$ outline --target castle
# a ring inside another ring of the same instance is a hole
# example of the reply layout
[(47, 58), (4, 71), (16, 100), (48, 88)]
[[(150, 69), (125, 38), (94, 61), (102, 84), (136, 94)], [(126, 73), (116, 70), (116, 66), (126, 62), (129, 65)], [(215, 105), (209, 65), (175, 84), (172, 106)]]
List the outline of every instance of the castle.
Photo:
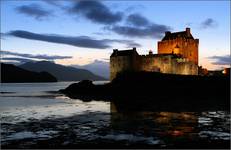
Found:
[(172, 33), (168, 31), (164, 33), (166, 34), (161, 41), (158, 41), (158, 54), (154, 54), (150, 50), (148, 55), (139, 55), (135, 48), (128, 50), (122, 50), (114, 49), (110, 57), (110, 80), (114, 79), (119, 72), (128, 71), (144, 71), (157, 72), (173, 74), (194, 75), (198, 75), (198, 53), (199, 39), (194, 39), (190, 32), (190, 28), (186, 28), (186, 30), (181, 32), (176, 32)]

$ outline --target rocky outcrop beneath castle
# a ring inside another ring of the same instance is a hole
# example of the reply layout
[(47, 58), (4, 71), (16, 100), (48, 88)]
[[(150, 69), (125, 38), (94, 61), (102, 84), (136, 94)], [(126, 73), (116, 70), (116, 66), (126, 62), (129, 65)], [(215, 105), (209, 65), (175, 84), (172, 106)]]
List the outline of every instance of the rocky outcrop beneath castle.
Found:
[(91, 81), (85, 80), (71, 85), (65, 89), (59, 91), (65, 94), (72, 98), (81, 99), (85, 101), (96, 100), (111, 101), (115, 106), (116, 111), (125, 111), (138, 110), (145, 111), (149, 110), (156, 111), (178, 111), (215, 110), (229, 110), (230, 98), (230, 86), (229, 88), (230, 82), (229, 77), (206, 77), (202, 76), (182, 75), (177, 75), (165, 74), (149, 72), (128, 72), (119, 74), (112, 82), (102, 85), (94, 85)]

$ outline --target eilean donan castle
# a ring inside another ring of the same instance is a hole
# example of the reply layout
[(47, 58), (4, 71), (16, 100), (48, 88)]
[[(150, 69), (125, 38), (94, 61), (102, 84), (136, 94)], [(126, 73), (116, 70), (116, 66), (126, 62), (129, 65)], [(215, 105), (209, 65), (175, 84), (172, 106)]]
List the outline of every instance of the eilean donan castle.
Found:
[(151, 50), (148, 55), (139, 55), (135, 48), (128, 50), (122, 50), (114, 49), (110, 57), (110, 80), (114, 79), (119, 72), (128, 71), (144, 71), (157, 72), (173, 74), (194, 75), (198, 75), (198, 53), (199, 39), (194, 39), (190, 32), (190, 28), (186, 28), (186, 30), (181, 32), (176, 32), (172, 33), (168, 31), (164, 33), (166, 34), (161, 41), (158, 41), (158, 54), (153, 54)]

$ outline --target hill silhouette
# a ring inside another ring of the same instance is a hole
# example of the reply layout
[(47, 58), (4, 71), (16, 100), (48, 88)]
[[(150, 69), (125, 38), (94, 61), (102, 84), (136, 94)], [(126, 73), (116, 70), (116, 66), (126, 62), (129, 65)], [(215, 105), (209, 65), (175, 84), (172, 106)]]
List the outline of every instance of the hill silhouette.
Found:
[(51, 74), (56, 77), (59, 81), (78, 81), (87, 79), (90, 80), (106, 80), (103, 77), (96, 75), (89, 71), (84, 69), (79, 69), (72, 67), (68, 67), (63, 65), (52, 63), (54, 62), (46, 61), (40, 61), (36, 62), (28, 62), (24, 64), (20, 65), (20, 67), (28, 70), (38, 72), (45, 71)]
[(57, 82), (57, 79), (53, 76), (47, 72), (35, 72), (26, 70), (11, 64), (6, 64), (2, 63), (0, 64), (1, 68), (1, 82), (5, 83), (9, 83), (26, 82)]
[(109, 79), (110, 73), (110, 69), (109, 71), (110, 66), (109, 62), (99, 60), (95, 60), (94, 62), (84, 65), (73, 65), (71, 66), (77, 68), (81, 69), (85, 69), (90, 71), (97, 75), (104, 77), (104, 78)]

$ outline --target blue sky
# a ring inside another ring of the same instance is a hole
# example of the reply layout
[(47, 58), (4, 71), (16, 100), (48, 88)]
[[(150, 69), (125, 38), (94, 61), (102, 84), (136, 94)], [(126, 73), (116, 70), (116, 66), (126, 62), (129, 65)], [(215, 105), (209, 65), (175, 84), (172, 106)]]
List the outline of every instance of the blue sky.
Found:
[(137, 49), (140, 54), (146, 54), (150, 49), (157, 53), (157, 41), (161, 40), (165, 30), (176, 31), (184, 31), (186, 27), (190, 27), (194, 38), (199, 38), (200, 42), (199, 47), (199, 64), (209, 69), (215, 69), (227, 66), (230, 62), (230, 1), (92, 1), (63, 1), (33, 0), (1, 0), (1, 48), (3, 57), (14, 57), (35, 59), (40, 60), (45, 59), (54, 60), (55, 62), (67, 65), (73, 64), (77, 64), (81, 65), (90, 63), (97, 59), (107, 61), (111, 53), (113, 48), (124, 49), (135, 46), (139, 46)]

